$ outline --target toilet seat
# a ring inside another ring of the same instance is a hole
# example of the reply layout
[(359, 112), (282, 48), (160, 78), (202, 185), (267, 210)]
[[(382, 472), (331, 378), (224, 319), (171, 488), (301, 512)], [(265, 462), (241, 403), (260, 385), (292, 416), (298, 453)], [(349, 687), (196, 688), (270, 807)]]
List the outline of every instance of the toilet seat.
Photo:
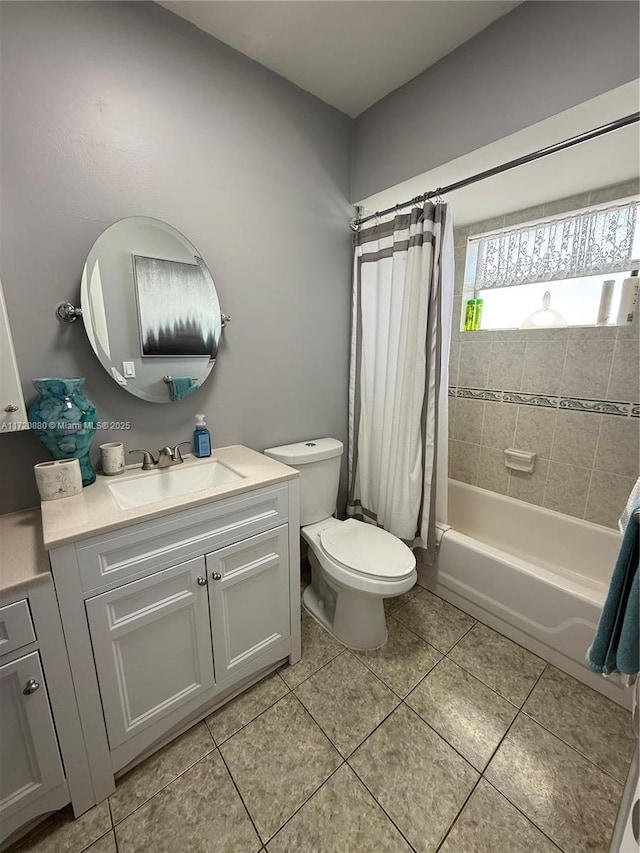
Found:
[(374, 578), (381, 581), (398, 581), (404, 579), (414, 571), (416, 562), (414, 555), (408, 547), (396, 537), (383, 529), (352, 519), (327, 526), (320, 531), (319, 542), (325, 553), (347, 571), (370, 578)]
[(387, 638), (386, 620), (383, 599), (403, 594), (413, 587), (417, 578), (415, 557), (407, 546), (391, 534), (373, 526), (353, 519), (342, 521), (332, 517), (301, 527), (302, 536), (309, 545), (308, 557), (312, 568), (312, 583), (304, 590), (303, 603), (314, 618), (349, 648), (369, 650), (381, 647)]

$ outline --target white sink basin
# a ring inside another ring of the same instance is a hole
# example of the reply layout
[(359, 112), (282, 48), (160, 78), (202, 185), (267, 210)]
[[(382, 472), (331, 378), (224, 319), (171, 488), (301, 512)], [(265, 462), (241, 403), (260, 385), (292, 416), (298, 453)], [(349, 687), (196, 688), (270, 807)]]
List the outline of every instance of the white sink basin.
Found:
[(218, 461), (186, 466), (179, 465), (156, 471), (148, 472), (138, 476), (108, 483), (108, 487), (120, 509), (130, 509), (214, 488), (243, 479), (242, 475), (238, 474)]

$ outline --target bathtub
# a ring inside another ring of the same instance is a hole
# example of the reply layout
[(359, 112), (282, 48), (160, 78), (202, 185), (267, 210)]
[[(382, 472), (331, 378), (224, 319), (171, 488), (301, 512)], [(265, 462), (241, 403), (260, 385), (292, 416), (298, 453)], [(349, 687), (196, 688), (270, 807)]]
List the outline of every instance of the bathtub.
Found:
[(456, 481), (449, 480), (449, 529), (439, 528), (439, 549), (435, 566), (419, 566), (419, 582), (442, 597), (625, 707), (630, 707), (630, 691), (590, 671), (584, 662), (585, 654), (594, 636), (620, 543), (620, 535), (616, 531)]

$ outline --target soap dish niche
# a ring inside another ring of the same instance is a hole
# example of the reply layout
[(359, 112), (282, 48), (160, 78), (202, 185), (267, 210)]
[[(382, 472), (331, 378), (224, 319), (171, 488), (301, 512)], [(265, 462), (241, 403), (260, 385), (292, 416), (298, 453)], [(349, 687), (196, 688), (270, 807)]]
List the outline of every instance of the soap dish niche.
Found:
[(533, 473), (537, 454), (534, 452), (524, 451), (513, 448), (504, 449), (504, 461), (507, 468), (512, 470), (527, 473)]

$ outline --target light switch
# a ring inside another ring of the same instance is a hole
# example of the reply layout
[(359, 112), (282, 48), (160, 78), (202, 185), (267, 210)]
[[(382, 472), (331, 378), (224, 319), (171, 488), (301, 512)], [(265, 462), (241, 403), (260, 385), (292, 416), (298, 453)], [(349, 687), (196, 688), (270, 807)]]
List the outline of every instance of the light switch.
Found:
[(123, 374), (125, 377), (132, 378), (136, 376), (135, 369), (135, 365), (133, 361), (123, 361)]

